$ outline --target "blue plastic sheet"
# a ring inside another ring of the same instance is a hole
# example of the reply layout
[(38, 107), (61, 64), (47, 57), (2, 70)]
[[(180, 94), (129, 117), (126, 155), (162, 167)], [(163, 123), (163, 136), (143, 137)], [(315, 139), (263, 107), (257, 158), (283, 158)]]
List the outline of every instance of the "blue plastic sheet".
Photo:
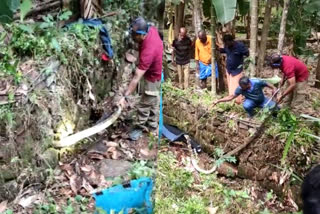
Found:
[(161, 79), (160, 94), (160, 106), (159, 121), (159, 129), (158, 138), (158, 142), (160, 145), (160, 140), (162, 135), (163, 123), (163, 105), (162, 90), (162, 84), (164, 81), (164, 72), (162, 71)]
[(118, 213), (120, 212), (124, 214), (128, 214), (131, 209), (135, 209), (136, 213), (145, 214), (150, 214), (153, 212), (153, 208), (151, 199), (151, 195), (153, 187), (153, 182), (151, 178), (144, 177), (146, 178), (141, 178), (136, 180), (132, 180), (126, 185), (119, 185), (106, 189), (99, 193), (94, 194), (93, 196), (96, 202), (96, 214), (102, 214)]

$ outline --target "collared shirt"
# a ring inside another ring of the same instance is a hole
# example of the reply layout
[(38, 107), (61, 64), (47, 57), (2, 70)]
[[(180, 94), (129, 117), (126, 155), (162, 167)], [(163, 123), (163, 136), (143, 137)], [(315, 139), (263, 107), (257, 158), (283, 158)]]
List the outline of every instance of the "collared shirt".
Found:
[(233, 76), (237, 75), (242, 72), (243, 68), (244, 56), (249, 56), (249, 52), (248, 49), (243, 43), (239, 42), (234, 42), (234, 46), (231, 48), (221, 48), (220, 51), (222, 53), (226, 53), (227, 57), (227, 72)]
[(211, 64), (211, 57), (212, 57), (211, 53), (212, 50), (211, 43), (212, 45), (211, 36), (207, 35), (207, 40), (205, 44), (202, 43), (199, 38), (196, 40), (195, 47), (195, 60), (199, 60), (200, 61), (204, 64), (206, 65)]
[(250, 79), (251, 86), (250, 89), (246, 90), (243, 90), (239, 85), (235, 91), (235, 95), (242, 95), (247, 99), (249, 99), (259, 104), (263, 102), (265, 98), (263, 91), (263, 88), (267, 86), (267, 84), (265, 81), (258, 79)]
[(181, 40), (175, 39), (173, 42), (172, 46), (174, 47), (175, 51), (176, 60), (176, 64), (180, 65), (184, 65), (189, 63), (190, 61), (190, 57), (192, 42), (190, 38), (188, 37), (186, 37)]
[(294, 57), (282, 55), (282, 61), (280, 69), (281, 69), (285, 77), (286, 77), (289, 79), (293, 77), (295, 77), (297, 82), (302, 82), (308, 79), (309, 75), (308, 69), (306, 65), (302, 62)]
[(161, 79), (162, 66), (163, 52), (163, 43), (156, 28), (151, 26), (146, 37), (140, 45), (139, 48), (139, 63), (138, 68), (142, 70), (146, 70), (145, 75), (144, 73), (144, 78), (149, 81), (152, 82), (160, 81)]

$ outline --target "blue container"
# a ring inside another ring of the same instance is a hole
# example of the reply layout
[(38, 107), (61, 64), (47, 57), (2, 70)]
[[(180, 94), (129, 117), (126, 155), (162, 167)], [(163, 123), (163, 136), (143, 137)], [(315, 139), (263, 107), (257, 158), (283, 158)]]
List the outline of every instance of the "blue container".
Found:
[(118, 213), (120, 212), (124, 214), (128, 214), (131, 209), (135, 209), (136, 213), (147, 214), (151, 214), (153, 210), (151, 195), (153, 187), (153, 182), (151, 178), (141, 178), (137, 180), (132, 180), (126, 184), (119, 185), (103, 190), (102, 192), (96, 193), (93, 196), (96, 202), (96, 214), (102, 214)]

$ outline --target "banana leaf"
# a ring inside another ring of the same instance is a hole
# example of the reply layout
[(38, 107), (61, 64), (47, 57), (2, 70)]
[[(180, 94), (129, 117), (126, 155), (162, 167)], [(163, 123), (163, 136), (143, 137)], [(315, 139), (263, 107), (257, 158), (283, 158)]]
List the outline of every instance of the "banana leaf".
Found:
[(211, 0), (216, 12), (216, 17), (218, 22), (224, 25), (225, 24), (231, 21), (235, 18), (236, 9), (237, 5), (237, 0)]
[(280, 82), (281, 80), (282, 79), (278, 76), (276, 75), (271, 78), (263, 78), (265, 79), (261, 78), (251, 78), (254, 79), (260, 79), (266, 81), (268, 83), (272, 84), (276, 84)]
[(12, 21), (13, 19), (14, 12), (19, 8), (20, 4), (20, 0), (1, 0), (0, 3), (0, 22), (4, 23), (8, 23)]

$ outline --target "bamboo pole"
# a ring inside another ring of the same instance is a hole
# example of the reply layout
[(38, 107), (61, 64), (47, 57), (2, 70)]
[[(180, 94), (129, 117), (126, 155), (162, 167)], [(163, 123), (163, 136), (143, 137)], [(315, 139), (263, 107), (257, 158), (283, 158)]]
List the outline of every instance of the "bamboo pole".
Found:
[(216, 26), (215, 13), (215, 9), (213, 4), (211, 4), (211, 41), (212, 45), (211, 58), (212, 71), (211, 72), (211, 87), (212, 85), (211, 91), (213, 96), (216, 96), (217, 92), (216, 81), (216, 76), (215, 69), (216, 71), (215, 60), (215, 32)]

